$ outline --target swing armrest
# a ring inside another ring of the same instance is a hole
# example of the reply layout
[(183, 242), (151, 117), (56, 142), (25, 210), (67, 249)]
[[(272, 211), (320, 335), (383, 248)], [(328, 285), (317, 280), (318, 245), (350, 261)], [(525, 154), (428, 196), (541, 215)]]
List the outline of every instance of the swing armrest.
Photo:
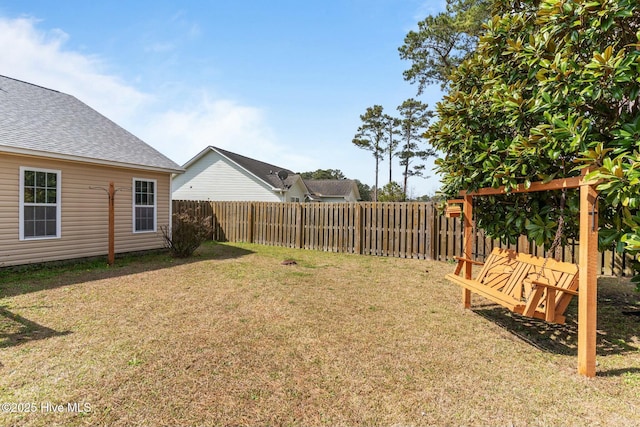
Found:
[(482, 262), (477, 261), (468, 259), (463, 257), (455, 256), (454, 255), (454, 259), (455, 259), (459, 262), (467, 262), (472, 264), (473, 265), (477, 265), (481, 266), (485, 264)]
[(533, 279), (529, 280), (526, 280), (529, 282), (533, 285), (537, 286), (541, 286), (546, 288), (550, 288), (555, 290), (561, 292), (569, 294), (576, 296), (579, 295), (578, 291), (572, 290), (549, 284), (548, 283)]
[(464, 264), (465, 263), (469, 263), (472, 265), (484, 265), (484, 263), (457, 256), (453, 257), (458, 261), (457, 266), (454, 272), (454, 275), (459, 275), (461, 271)]

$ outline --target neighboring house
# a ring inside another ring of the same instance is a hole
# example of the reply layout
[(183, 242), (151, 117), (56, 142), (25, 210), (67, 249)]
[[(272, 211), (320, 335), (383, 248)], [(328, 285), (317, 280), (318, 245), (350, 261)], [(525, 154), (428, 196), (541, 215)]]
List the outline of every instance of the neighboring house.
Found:
[(304, 182), (309, 191), (309, 201), (328, 202), (357, 202), (360, 198), (358, 187), (354, 180), (346, 179), (341, 180), (304, 180)]
[(173, 182), (173, 200), (243, 201), (261, 201), (304, 202), (308, 191), (301, 177), (290, 170), (246, 157), (215, 147), (209, 146), (202, 151), (184, 165), (185, 173), (174, 177)]
[(171, 175), (183, 171), (178, 165), (136, 137), (72, 96), (0, 75), (0, 266), (5, 266), (104, 255), (108, 253), (108, 198), (106, 190), (113, 181), (117, 190), (115, 197), (115, 253), (153, 249), (163, 247), (160, 229), (171, 222)]

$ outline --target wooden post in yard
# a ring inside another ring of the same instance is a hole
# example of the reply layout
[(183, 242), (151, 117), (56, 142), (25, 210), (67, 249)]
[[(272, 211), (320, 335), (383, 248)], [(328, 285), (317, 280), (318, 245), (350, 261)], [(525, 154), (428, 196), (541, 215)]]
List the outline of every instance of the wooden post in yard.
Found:
[[(465, 195), (463, 204), (464, 238), (463, 244), (464, 250), (463, 257), (471, 261), (473, 254), (473, 247), (472, 243), (473, 239), (473, 198), (469, 195)], [(462, 294), (463, 292), (463, 305), (466, 310), (471, 307), (471, 291), (468, 289), (463, 287)], [(465, 262), (465, 279), (472, 279), (472, 264), (469, 262)]]
[(596, 355), (597, 301), (598, 229), (598, 208), (597, 193), (594, 183), (582, 182), (580, 186), (580, 204), (579, 267), (578, 336), (578, 373), (590, 377), (594, 377), (596, 373)]
[(108, 256), (107, 261), (110, 266), (114, 264), (115, 260), (115, 195), (118, 190), (132, 190), (129, 188), (120, 188), (116, 189), (113, 182), (109, 182), (109, 186), (108, 188), (96, 186), (90, 186), (88, 189), (104, 191), (108, 196)]
[(108, 224), (108, 265), (112, 266), (115, 261), (115, 193), (115, 189), (114, 182), (110, 182), (108, 192), (109, 205)]

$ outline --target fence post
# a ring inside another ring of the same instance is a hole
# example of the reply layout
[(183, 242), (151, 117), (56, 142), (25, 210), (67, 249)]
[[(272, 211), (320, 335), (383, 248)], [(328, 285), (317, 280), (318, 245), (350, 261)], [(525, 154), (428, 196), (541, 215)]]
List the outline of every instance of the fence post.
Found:
[(303, 236), (303, 232), (304, 228), (303, 227), (302, 210), (302, 206), (299, 202), (296, 205), (296, 233), (295, 242), (296, 248), (302, 248)]
[(426, 259), (433, 260), (439, 260), (436, 247), (436, 237), (438, 234), (438, 226), (437, 217), (435, 214), (435, 202), (428, 202), (424, 207), (424, 216), (422, 216), (421, 220), (424, 225), (425, 235), (425, 254)]
[(247, 242), (249, 243), (253, 243), (254, 237), (254, 206), (252, 202), (247, 203)]
[(216, 227), (215, 225), (216, 223), (214, 215), (213, 206), (213, 202), (209, 200), (208, 205), (209, 208), (208, 211), (205, 215), (209, 213), (210, 211), (210, 216), (209, 214), (210, 220), (211, 230), (210, 239), (212, 240), (216, 240)]
[(354, 230), (355, 234), (354, 241), (354, 252), (357, 254), (362, 254), (362, 228), (363, 224), (362, 217), (362, 203), (355, 203), (355, 221)]

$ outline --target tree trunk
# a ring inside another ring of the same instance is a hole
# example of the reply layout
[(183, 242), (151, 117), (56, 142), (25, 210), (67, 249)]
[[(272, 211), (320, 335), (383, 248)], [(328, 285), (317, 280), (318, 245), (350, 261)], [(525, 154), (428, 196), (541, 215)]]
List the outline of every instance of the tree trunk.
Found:
[(393, 155), (390, 144), (389, 151), (389, 183), (393, 182), (392, 181), (392, 153)]
[(378, 200), (378, 195), (377, 197), (378, 192), (379, 178), (378, 180), (379, 170), (379, 159), (380, 158), (376, 157), (375, 176), (374, 196), (374, 202), (377, 202)]
[(407, 158), (407, 163), (405, 166), (404, 177), (403, 188), (403, 192), (405, 200), (407, 199), (407, 193), (408, 177), (408, 173), (409, 165), (408, 160)]

